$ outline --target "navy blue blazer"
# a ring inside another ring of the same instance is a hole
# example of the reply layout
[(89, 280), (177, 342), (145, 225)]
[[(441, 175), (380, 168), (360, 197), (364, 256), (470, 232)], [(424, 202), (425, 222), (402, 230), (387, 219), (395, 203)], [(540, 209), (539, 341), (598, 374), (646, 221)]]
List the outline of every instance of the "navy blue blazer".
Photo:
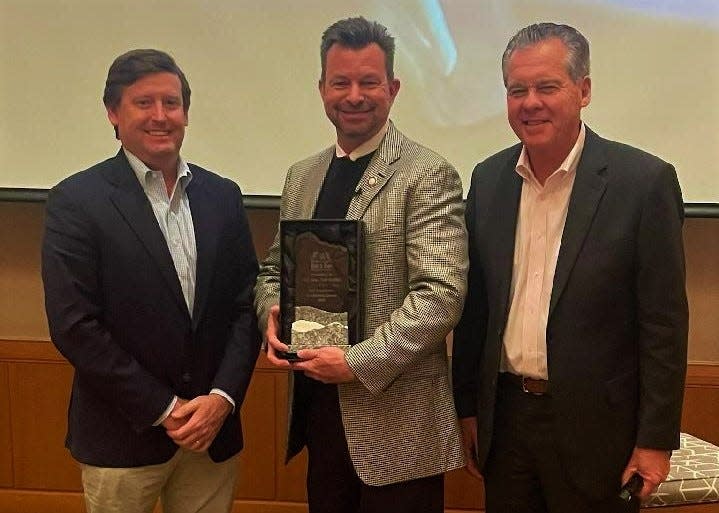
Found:
[[(641, 150), (602, 138), (587, 128), (585, 142), (569, 203), (551, 295), (547, 333), (548, 370), (556, 419), (555, 439), (567, 478), (590, 497), (601, 498), (618, 492), (621, 475), (634, 446), (669, 450), (678, 447), (686, 358), (688, 319), (682, 239), (683, 205), (675, 170), (671, 165)], [(470, 262), (468, 290), (463, 316), (454, 333), (453, 377), (455, 402), (459, 417), (478, 417), (478, 457), (480, 468), (484, 465), (492, 440), (496, 389), (503, 335), (508, 317), (516, 227), (522, 180), (515, 170), (522, 144), (507, 149), (478, 164), (474, 170), (466, 207)]]
[(178, 448), (160, 426), (152, 427), (174, 396), (190, 399), (218, 387), (230, 395), (236, 403), (236, 414), (229, 415), (208, 451), (213, 461), (223, 461), (240, 451), (243, 445), (239, 413), (261, 345), (253, 307), (253, 289), (257, 273), (257, 263), (240, 190), (235, 183), (190, 163), (193, 178), (186, 190), (192, 214), (197, 248), (196, 292), (193, 315), (188, 311), (168, 248), (150, 204), (122, 150), (116, 156), (65, 179), (49, 192), (42, 252), (42, 269), (47, 314), (52, 341), (75, 369), (68, 418), (67, 446), (78, 461), (96, 466), (131, 467), (168, 461)]

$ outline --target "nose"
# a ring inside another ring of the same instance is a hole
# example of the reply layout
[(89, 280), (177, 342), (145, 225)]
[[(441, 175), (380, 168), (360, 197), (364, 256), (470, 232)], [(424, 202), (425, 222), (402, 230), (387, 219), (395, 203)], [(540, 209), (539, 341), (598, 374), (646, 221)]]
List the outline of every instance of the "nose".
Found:
[(165, 107), (162, 101), (160, 100), (153, 103), (152, 112), (151, 112), (153, 120), (161, 121), (165, 120), (167, 116), (166, 117)]
[(530, 87), (527, 92), (523, 99), (523, 108), (528, 109), (536, 109), (541, 108), (542, 102), (534, 87)]
[(362, 92), (360, 85), (356, 83), (352, 83), (349, 89), (347, 97), (347, 101), (355, 105), (360, 103), (364, 101), (364, 95)]

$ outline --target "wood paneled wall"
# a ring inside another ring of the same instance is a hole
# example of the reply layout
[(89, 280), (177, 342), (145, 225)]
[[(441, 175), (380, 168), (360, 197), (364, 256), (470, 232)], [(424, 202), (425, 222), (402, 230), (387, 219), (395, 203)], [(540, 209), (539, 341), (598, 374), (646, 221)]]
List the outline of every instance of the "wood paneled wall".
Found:
[[(63, 445), (66, 425), (66, 412), (73, 371), (49, 342), (29, 342), (0, 339), (0, 411), (5, 412), (0, 418), (0, 446), (7, 449), (0, 451), (0, 512), (19, 513), (52, 511), (77, 513), (83, 511), (79, 470)], [(273, 368), (261, 356), (242, 411), (246, 445), (241, 455), (235, 512), (271, 513), (276, 512), (296, 513), (305, 511), (305, 453), (284, 466), (284, 439), (286, 422), (287, 378), (285, 373)], [(692, 364), (688, 375), (683, 420), (683, 430), (719, 445), (719, 365)], [(462, 471), (451, 472), (446, 481), (446, 504), (448, 509), (460, 511), (480, 511), (483, 505), (482, 485)]]
[[(39, 249), (42, 226), (42, 204), (0, 203), (0, 378), (0, 510), (4, 513), (38, 512), (75, 513), (83, 511), (79, 470), (64, 446), (67, 407), (72, 370), (48, 340), (42, 303), (42, 292), (39, 274)], [(287, 380), (285, 373), (273, 368), (261, 356), (242, 413), (247, 446), (241, 456), (235, 513), (305, 513), (305, 453), (284, 466), (284, 441), (286, 421)], [(683, 430), (719, 445), (719, 315), (719, 232), (719, 220), (689, 219), (684, 233), (687, 244), (688, 284), (692, 314), (690, 350), (690, 367), (685, 394)], [(482, 510), (483, 502), (482, 486), (461, 470), (448, 475), (446, 483), (446, 504), (449, 512)], [(273, 237), (277, 220), (277, 211), (257, 209), (250, 212), (255, 245), (259, 255), (263, 256)]]

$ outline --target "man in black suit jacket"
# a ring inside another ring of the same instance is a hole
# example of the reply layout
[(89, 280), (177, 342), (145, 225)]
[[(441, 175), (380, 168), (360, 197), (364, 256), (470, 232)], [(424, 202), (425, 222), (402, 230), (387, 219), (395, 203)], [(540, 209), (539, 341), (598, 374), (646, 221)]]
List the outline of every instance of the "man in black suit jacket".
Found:
[(169, 55), (155, 50), (135, 50), (119, 56), (109, 69), (103, 101), (122, 147), (116, 156), (64, 180), (49, 192), (42, 262), (47, 314), (53, 342), (75, 368), (66, 445), (81, 464), (86, 503), (90, 512), (146, 512), (161, 498), (165, 512), (230, 511), (242, 438), (239, 413), (259, 350), (259, 338), (252, 304), (257, 264), (239, 187), (233, 182), (185, 161), (179, 156), (190, 102), (190, 89), (184, 74)]
[(462, 424), (470, 472), (485, 479), (487, 512), (602, 512), (637, 511), (640, 502), (623, 503), (617, 498), (620, 487), (635, 471), (645, 479), (639, 497), (649, 495), (668, 474), (670, 451), (678, 446), (685, 369), (688, 320), (682, 240), (683, 205), (675, 171), (670, 164), (637, 149), (601, 138), (583, 124), (579, 112), (590, 102), (589, 51), (587, 40), (572, 27), (547, 23), (525, 27), (510, 42), (502, 59), (510, 124), (522, 143), (486, 159), (475, 168), (467, 201), (466, 217), (470, 243), (469, 289), (463, 316), (455, 331), (453, 361), (455, 402)]

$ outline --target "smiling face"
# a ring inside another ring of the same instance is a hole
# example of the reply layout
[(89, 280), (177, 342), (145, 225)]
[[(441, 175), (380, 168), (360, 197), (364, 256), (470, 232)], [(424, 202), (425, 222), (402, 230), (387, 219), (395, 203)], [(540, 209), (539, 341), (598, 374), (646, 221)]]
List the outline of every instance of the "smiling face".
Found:
[(183, 107), (180, 79), (176, 74), (166, 72), (148, 74), (124, 88), (120, 102), (116, 107), (107, 109), (109, 121), (117, 128), (123, 147), (136, 156), (151, 169), (174, 172), (176, 168), (178, 158), (188, 120), (187, 114)]
[(510, 126), (525, 146), (531, 158), (536, 157), (561, 163), (574, 145), (580, 130), (580, 110), (589, 104), (591, 97), (591, 82), (589, 76), (573, 81), (567, 70), (567, 47), (558, 38), (552, 38), (533, 45), (515, 50), (509, 60), (507, 68), (507, 107)]
[(327, 116), (336, 128), (339, 146), (346, 152), (350, 152), (379, 132), (388, 119), (391, 107), (400, 87), (399, 79), (388, 79), (384, 52), (376, 43), (372, 43), (362, 49), (353, 49), (334, 44), (327, 52), (324, 77), (320, 80), (319, 89)]

